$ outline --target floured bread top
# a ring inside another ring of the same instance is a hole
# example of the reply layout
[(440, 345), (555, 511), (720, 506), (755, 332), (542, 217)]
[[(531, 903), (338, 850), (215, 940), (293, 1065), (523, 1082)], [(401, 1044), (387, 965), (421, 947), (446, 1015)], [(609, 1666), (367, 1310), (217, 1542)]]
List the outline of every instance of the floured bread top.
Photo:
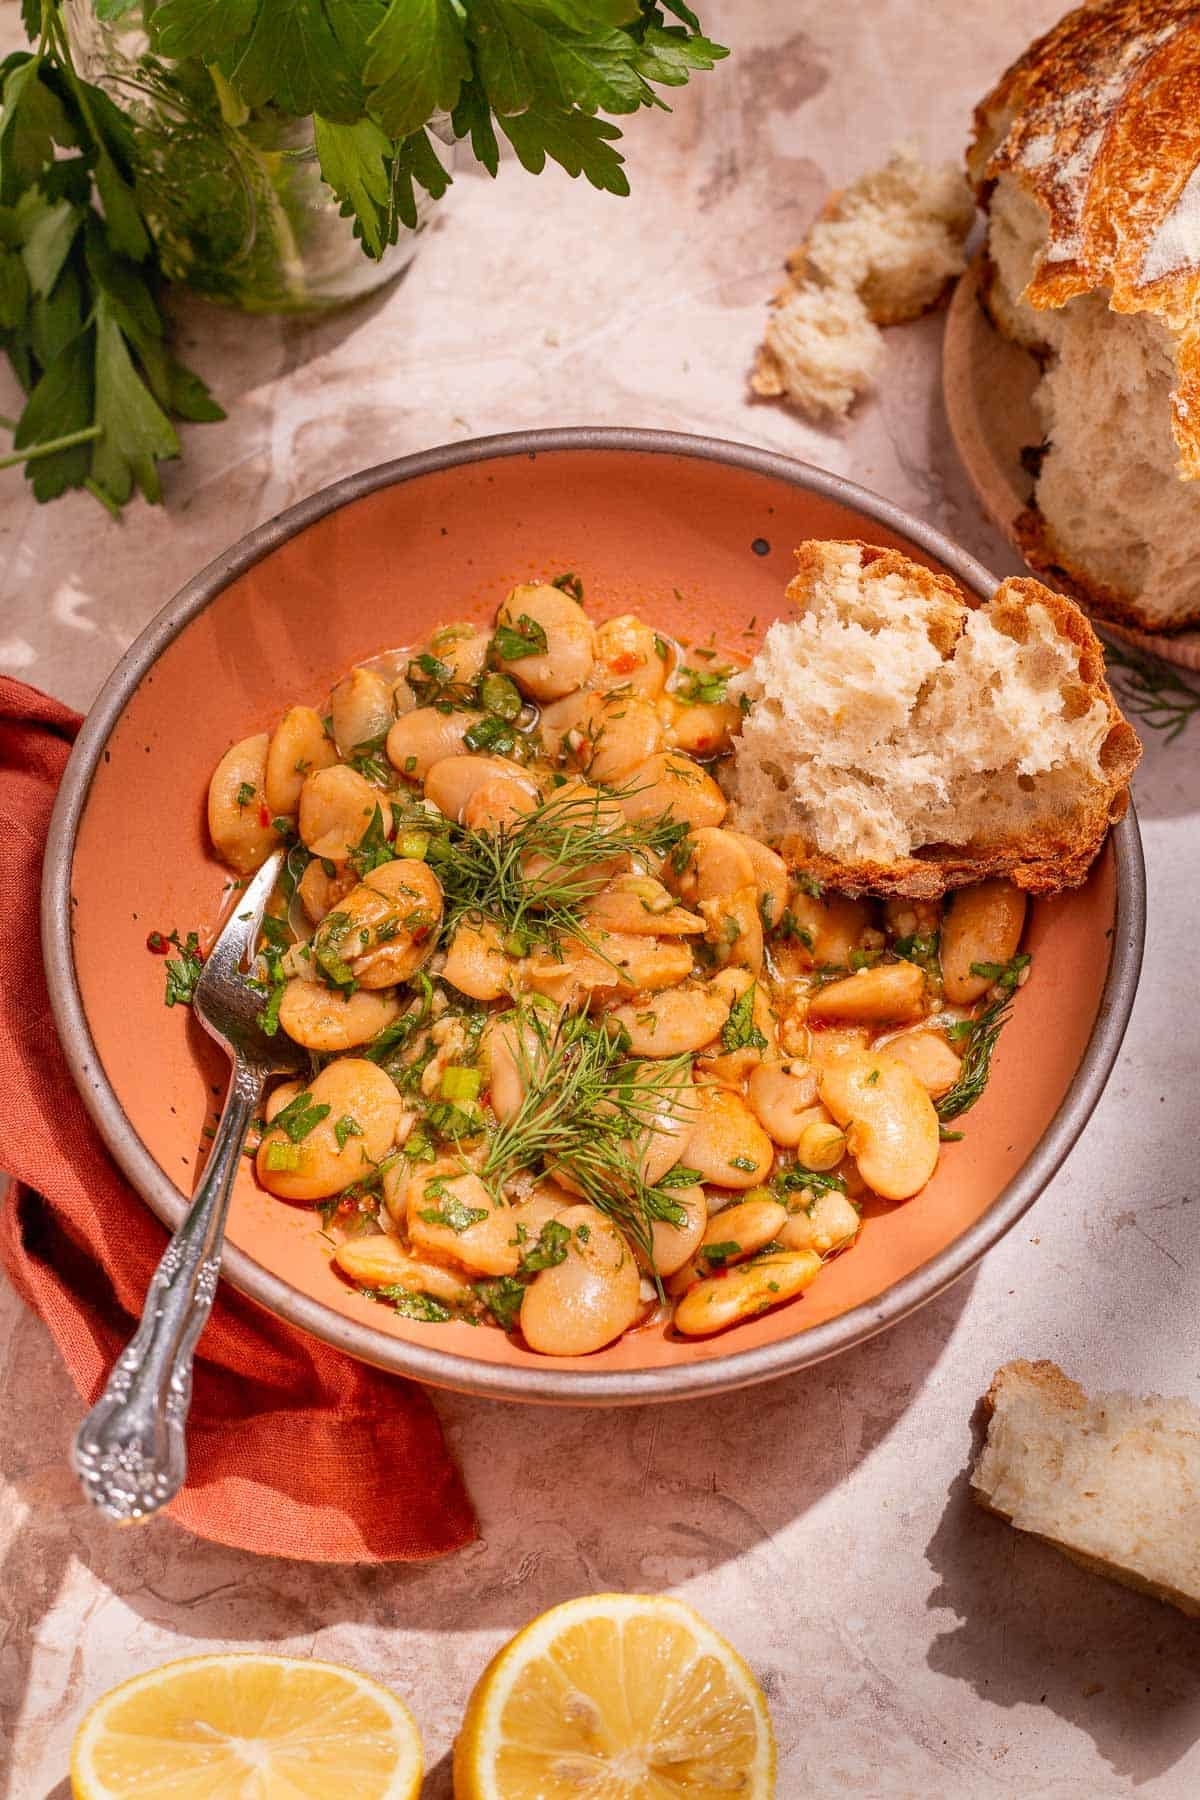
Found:
[(972, 608), (954, 582), (900, 556), (853, 542), (808, 542), (797, 553), (799, 572), (787, 591), (799, 616), (770, 627), (758, 656), (733, 686), (749, 703), (727, 782), (739, 828), (778, 843), (791, 858), (830, 879), (880, 891), (930, 893), (998, 872), (1042, 892), (1081, 880), (1111, 818), (1119, 814), (1138, 748), (1104, 684), (1098, 641), (1074, 606), (1031, 580), (1005, 582), (988, 605)]

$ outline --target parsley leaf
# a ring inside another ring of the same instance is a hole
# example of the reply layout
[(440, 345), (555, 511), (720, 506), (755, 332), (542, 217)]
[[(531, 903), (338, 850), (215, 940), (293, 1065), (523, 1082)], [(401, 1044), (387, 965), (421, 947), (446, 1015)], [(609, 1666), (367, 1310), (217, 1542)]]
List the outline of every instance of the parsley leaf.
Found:
[(165, 986), (164, 1003), (169, 1008), (178, 1004), (190, 1005), (194, 999), (195, 988), (203, 969), (203, 959), (200, 955), (198, 933), (190, 931), (182, 941), (177, 931), (172, 931), (166, 940), (175, 948), (177, 955), (169, 959), (165, 966)]
[(528, 614), (521, 613), (515, 623), (508, 621), (498, 624), (493, 637), (493, 645), (496, 655), (501, 661), (510, 662), (545, 653), (549, 647), (545, 629)]
[(311, 1091), (303, 1091), (297, 1095), (271, 1119), (269, 1130), (281, 1129), (293, 1145), (302, 1142), (310, 1133), (332, 1110), (328, 1104), (313, 1104)]
[(565, 1260), (571, 1235), (570, 1230), (555, 1219), (550, 1219), (543, 1225), (536, 1244), (522, 1255), (520, 1268), (523, 1273), (532, 1273), (557, 1266)]
[(754, 1022), (754, 1008), (757, 983), (751, 983), (735, 1001), (721, 1032), (722, 1046), (729, 1052), (744, 1048), (767, 1049), (767, 1039)]
[[(437, 1197), (440, 1205), (430, 1208), (424, 1208), (419, 1211), (419, 1217), (426, 1223), (450, 1229), (459, 1235), (489, 1217), (488, 1209), (468, 1206), (460, 1197), (449, 1191), (443, 1190)], [(435, 1185), (431, 1183), (426, 1188), (427, 1193)]]
[(504, 1331), (511, 1332), (517, 1328), (520, 1311), (527, 1284), (514, 1277), (507, 1276), (474, 1283), (474, 1291)]
[(434, 112), (453, 109), (472, 67), (460, 16), (451, 0), (392, 0), (384, 16), (369, 36), (364, 79), (371, 90), (371, 111), (391, 139), (405, 138), (422, 127)]

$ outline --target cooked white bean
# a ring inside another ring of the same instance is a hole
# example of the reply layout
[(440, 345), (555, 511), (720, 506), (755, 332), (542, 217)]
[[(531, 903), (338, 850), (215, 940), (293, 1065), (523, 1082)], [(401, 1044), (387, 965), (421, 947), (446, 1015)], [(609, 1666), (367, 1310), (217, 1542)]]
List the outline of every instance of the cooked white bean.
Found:
[(748, 1099), (760, 1123), (771, 1138), (782, 1147), (794, 1148), (810, 1121), (811, 1110), (817, 1097), (817, 1075), (812, 1069), (802, 1075), (790, 1074), (781, 1065), (764, 1063), (751, 1071), (747, 1086)]
[(763, 968), (764, 940), (756, 887), (746, 886), (729, 895), (699, 902), (699, 909), (705, 920), (705, 939), (712, 945), (720, 966), (744, 968), (757, 976)]
[(473, 830), (492, 833), (514, 825), (524, 816), (535, 810), (540, 800), (535, 787), (532, 795), (524, 777), (498, 776), (485, 782), (473, 792), (463, 808), (462, 823)]
[(908, 1066), (928, 1093), (936, 1100), (955, 1085), (961, 1071), (961, 1060), (939, 1031), (928, 1030), (909, 1032), (885, 1039), (880, 1045), (890, 1057)]
[(252, 874), (280, 844), (279, 834), (273, 828), (265, 794), (266, 767), (269, 741), (268, 734), (260, 733), (234, 744), (219, 761), (210, 783), (207, 807), (209, 834), (219, 857), (242, 875)]
[(282, 1082), (272, 1089), (266, 1098), (263, 1108), (263, 1116), (268, 1124), (303, 1090), (303, 1084), (296, 1079)]
[(773, 1145), (739, 1094), (726, 1088), (701, 1084), (696, 1091), (696, 1118), (687, 1140), (684, 1158), (688, 1167), (695, 1168), (703, 1180), (727, 1188), (744, 1190), (761, 1184), (769, 1172), (773, 1161)]
[(319, 925), (313, 939), (314, 962), (331, 974), (329, 959), (340, 961), (359, 985), (367, 989), (387, 988), (407, 979), (430, 957), (442, 915), (442, 891), (436, 875), (422, 860), (401, 858), (385, 863), (368, 874)]
[(394, 717), (390, 684), (376, 671), (360, 667), (354, 669), (333, 688), (330, 698), (330, 718), (334, 740), (341, 757), (348, 760), (357, 753), (379, 744), (391, 726)]
[(621, 1025), (628, 1034), (631, 1054), (636, 1057), (663, 1058), (700, 1050), (716, 1038), (729, 1015), (729, 1005), (726, 999), (707, 985), (680, 986), (614, 1008), (609, 1017)]
[(693, 972), (694, 954), (686, 937), (672, 939), (625, 933), (609, 932), (597, 935), (596, 940), (610, 973), (615, 975), (615, 987), (619, 994), (662, 991), (681, 983)]
[(498, 1276), (514, 1274), (519, 1266), (520, 1250), (512, 1208), (499, 1204), (482, 1179), (453, 1159), (443, 1159), (414, 1168), (405, 1191), (405, 1213), (408, 1236), (413, 1248), (453, 1262), (476, 1275)]
[(671, 1197), (681, 1208), (685, 1216), (683, 1225), (676, 1225), (666, 1221), (655, 1221), (651, 1230), (653, 1265), (660, 1277), (666, 1278), (675, 1274), (687, 1264), (697, 1251), (708, 1222), (708, 1215), (703, 1189), (698, 1186), (674, 1192)]
[(538, 701), (554, 700), (584, 685), (592, 671), (594, 659), (594, 628), (581, 607), (563, 591), (550, 585), (517, 585), (497, 612), (498, 641), (506, 643), (509, 632), (536, 646), (530, 654), (507, 658), (497, 655), (497, 666), (514, 680), (523, 693)]
[(462, 742), (468, 730), (479, 721), (481, 714), (459, 710), (444, 713), (433, 707), (418, 707), (395, 720), (388, 733), (386, 751), (389, 762), (408, 780), (422, 782), (432, 767), (443, 759), (467, 753)]
[(327, 1055), (365, 1045), (399, 1016), (402, 1007), (393, 992), (361, 989), (347, 995), (307, 976), (297, 976), (288, 981), (280, 1003), (279, 1022), (287, 1036), (307, 1048)]
[(797, 887), (789, 896), (787, 907), (793, 921), (790, 934), (775, 945), (773, 953), (783, 973), (788, 974), (813, 967), (848, 965), (851, 953), (861, 947), (862, 934), (871, 926), (871, 910), (868, 902), (837, 894), (826, 894), (819, 899)]
[(777, 1239), (788, 1218), (786, 1207), (772, 1197), (746, 1198), (724, 1209), (706, 1223), (700, 1247), (700, 1261), (711, 1269), (742, 1261), (757, 1253)]
[(489, 921), (483, 921), (477, 925), (465, 922), (458, 926), (448, 948), (442, 973), (445, 980), (469, 997), (483, 1002), (498, 999), (514, 990), (517, 979), (517, 964), (503, 950), (497, 928)]
[(752, 869), (752, 878), (760, 893), (760, 913), (765, 926), (770, 930), (779, 924), (788, 906), (789, 884), (787, 869), (782, 857), (766, 845), (747, 835), (734, 831), (729, 834), (742, 847), (749, 859)]
[(928, 983), (924, 971), (914, 962), (898, 961), (863, 969), (855, 974), (828, 983), (814, 994), (809, 1005), (809, 1018), (814, 1021), (836, 1020), (873, 1023), (906, 1023), (924, 1017), (928, 1010)]
[(314, 858), (307, 866), (297, 885), (297, 890), (305, 915), (313, 925), (317, 925), (358, 883), (358, 876), (351, 867), (331, 865), (335, 872), (329, 875), (320, 858)]
[(540, 799), (536, 782), (513, 762), (494, 756), (456, 754), (432, 764), (425, 776), (424, 797), (448, 817), (464, 823), (466, 808), (484, 787), (510, 789), (527, 803), (523, 810), (528, 810)]
[(824, 1064), (819, 1071), (819, 1096), (835, 1120), (846, 1129), (848, 1148), (868, 1186), (887, 1200), (904, 1200), (919, 1192), (933, 1175), (939, 1155), (939, 1120), (932, 1101), (912, 1071), (883, 1052), (848, 1051)]
[(824, 1258), (854, 1241), (861, 1227), (861, 1215), (846, 1196), (834, 1189), (816, 1195), (807, 1206), (794, 1202), (786, 1223), (779, 1232), (779, 1240), (785, 1248), (797, 1250), (811, 1249)]
[(566, 735), (566, 745), (573, 759), (590, 781), (613, 785), (621, 783), (636, 775), (651, 756), (662, 748), (664, 740), (660, 721), (654, 706), (631, 695), (594, 696)]
[(658, 701), (658, 713), (668, 746), (692, 756), (710, 758), (727, 752), (740, 719), (739, 707), (730, 703), (683, 702), (665, 693)]
[[(285, 1199), (314, 1200), (335, 1195), (368, 1173), (391, 1149), (398, 1120), (405, 1104), (387, 1074), (366, 1059), (346, 1057), (330, 1063), (318, 1074), (309, 1089), (311, 1109), (329, 1109), (297, 1143), (276, 1122), (264, 1135), (255, 1158), (258, 1179), (267, 1190)], [(346, 1120), (358, 1129), (348, 1134)], [(343, 1141), (338, 1142), (337, 1126), (341, 1125)]]
[(365, 1287), (401, 1287), (412, 1293), (422, 1293), (447, 1305), (463, 1305), (473, 1298), (473, 1289), (461, 1276), (443, 1264), (415, 1258), (407, 1253), (394, 1236), (383, 1233), (350, 1239), (339, 1246), (333, 1256), (334, 1264), (352, 1280)]
[(435, 632), (429, 640), (429, 652), (450, 671), (449, 684), (460, 688), (473, 685), (483, 673), (491, 640), (489, 633), (482, 631), (471, 621), (452, 621)]
[(816, 1278), (822, 1268), (820, 1257), (810, 1250), (777, 1252), (696, 1283), (677, 1304), (674, 1321), (676, 1328), (686, 1336), (706, 1336), (759, 1315), (803, 1292)]
[(952, 896), (942, 921), (940, 953), (945, 998), (954, 1004), (970, 1004), (984, 995), (995, 977), (972, 973), (974, 964), (1003, 965), (1011, 960), (1018, 950), (1026, 914), (1027, 896), (1008, 881), (992, 880), (959, 890)]
[(630, 791), (622, 796), (620, 803), (627, 819), (633, 822), (656, 818), (665, 813), (694, 827), (719, 825), (728, 807), (724, 795), (710, 775), (691, 759), (676, 751), (661, 751), (648, 758)]
[(591, 681), (599, 689), (626, 688), (643, 697), (652, 699), (661, 693), (666, 681), (670, 651), (667, 642), (649, 626), (633, 615), (627, 614), (607, 620), (596, 628), (594, 648), (596, 661)]
[(629, 873), (617, 875), (582, 908), (585, 923), (607, 931), (636, 935), (675, 937), (704, 934), (705, 919), (678, 906), (667, 888), (655, 878), (644, 874)]
[(701, 827), (692, 831), (681, 848), (687, 852), (687, 861), (674, 877), (677, 890), (689, 904), (730, 895), (755, 883), (754, 867), (739, 835), (721, 827)]
[(487, 1073), (489, 1105), (502, 1124), (516, 1113), (527, 1090), (529, 1079), (535, 1080), (545, 1057), (546, 1047), (553, 1031), (555, 1015), (550, 1008), (541, 1034), (530, 1012), (514, 1009), (490, 1018), (481, 1040), (481, 1057)]
[(337, 765), (314, 771), (305, 778), (299, 797), (299, 836), (312, 855), (335, 862), (343, 862), (368, 829), (377, 807), (387, 825), (389, 813), (380, 806), (380, 793), (361, 774), (345, 765)]
[(306, 775), (317, 769), (332, 766), (337, 760), (337, 750), (326, 734), (321, 717), (312, 707), (295, 705), (286, 711), (271, 736), (265, 765), (265, 795), (268, 808), (273, 815), (292, 816), (297, 812), (300, 794)]
[(521, 1332), (532, 1348), (546, 1355), (577, 1356), (592, 1353), (622, 1335), (636, 1320), (642, 1309), (638, 1266), (630, 1248), (612, 1222), (596, 1208), (580, 1204), (560, 1213), (557, 1223), (569, 1232), (564, 1261), (537, 1274), (525, 1294), (520, 1313)]

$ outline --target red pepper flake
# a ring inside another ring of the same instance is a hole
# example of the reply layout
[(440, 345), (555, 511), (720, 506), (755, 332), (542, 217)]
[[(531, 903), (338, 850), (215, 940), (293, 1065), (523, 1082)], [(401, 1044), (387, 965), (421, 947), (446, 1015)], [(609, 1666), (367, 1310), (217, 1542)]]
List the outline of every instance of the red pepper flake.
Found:
[(636, 653), (631, 650), (617, 654), (609, 660), (609, 667), (612, 672), (618, 674), (629, 674), (639, 667), (643, 659)]
[(259, 810), (259, 824), (264, 829), (269, 828), (271, 821), (270, 813), (265, 801), (260, 801)]
[(170, 946), (166, 937), (160, 931), (151, 931), (146, 938), (146, 947), (149, 952), (155, 955), (164, 956), (168, 953)]

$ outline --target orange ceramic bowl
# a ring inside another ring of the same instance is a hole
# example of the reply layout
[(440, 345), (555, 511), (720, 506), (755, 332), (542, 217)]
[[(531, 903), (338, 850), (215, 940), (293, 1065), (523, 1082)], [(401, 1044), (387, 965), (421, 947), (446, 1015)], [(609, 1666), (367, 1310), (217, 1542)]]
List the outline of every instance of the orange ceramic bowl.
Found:
[[(55, 1014), (75, 1079), (112, 1154), (164, 1224), (178, 1225), (225, 1088), (227, 1066), (186, 1010), (163, 1008), (163, 963), (146, 952), (147, 932), (215, 926), (226, 876), (205, 839), (204, 802), (210, 771), (231, 741), (271, 726), (289, 701), (321, 698), (346, 666), (378, 650), (413, 642), (449, 616), (488, 618), (511, 585), (575, 569), (594, 617), (634, 608), (684, 638), (712, 631), (729, 647), (748, 647), (784, 610), (794, 544), (809, 536), (847, 536), (898, 547), (986, 596), (995, 583), (980, 566), (934, 531), (838, 477), (745, 446), (650, 432), (577, 429), (500, 437), (424, 453), (347, 478), (254, 532), (185, 587), (134, 644), (102, 692), (81, 733), (56, 807), (46, 862), (43, 941)], [(988, 1092), (927, 1190), (903, 1206), (877, 1208), (854, 1252), (833, 1262), (805, 1297), (721, 1337), (687, 1343), (648, 1328), (583, 1361), (542, 1359), (495, 1330), (407, 1321), (349, 1288), (334, 1273), (316, 1215), (260, 1192), (246, 1165), (233, 1195), (224, 1273), (239, 1290), (347, 1353), (435, 1384), (520, 1400), (617, 1404), (692, 1396), (766, 1379), (835, 1353), (902, 1317), (963, 1273), (1022, 1215), (1056, 1171), (1094, 1107), (1115, 1058), (1133, 999), (1142, 950), (1144, 891), (1138, 831), (1131, 811), (1114, 832), (1086, 887), (1034, 907), (1030, 937), (1035, 973), (1006, 1028)]]

